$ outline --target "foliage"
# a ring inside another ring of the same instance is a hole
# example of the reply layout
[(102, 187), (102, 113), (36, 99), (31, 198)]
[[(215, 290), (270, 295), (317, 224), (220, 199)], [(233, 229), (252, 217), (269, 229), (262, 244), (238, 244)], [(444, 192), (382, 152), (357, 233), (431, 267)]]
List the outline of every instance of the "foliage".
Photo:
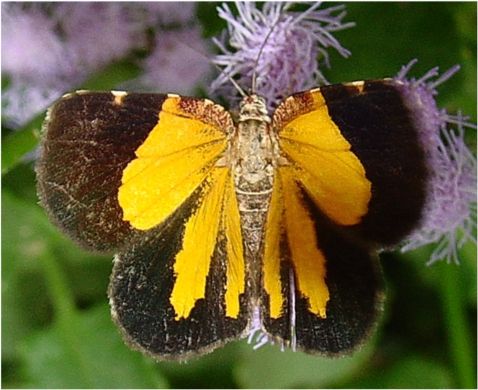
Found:
[[(205, 357), (185, 364), (172, 362), (157, 363), (126, 347), (110, 318), (106, 294), (111, 268), (111, 256), (92, 255), (79, 249), (52, 226), (37, 202), (32, 157), (40, 122), (37, 117), (16, 132), (8, 128), (2, 130), (2, 386), (6, 388), (57, 388), (246, 387), (344, 387), (369, 388), (392, 387), (438, 388), (449, 387), (475, 388), (476, 381), (476, 246), (468, 243), (459, 253), (460, 265), (439, 263), (427, 268), (425, 264), (432, 248), (427, 247), (405, 255), (394, 253), (382, 256), (388, 293), (385, 312), (376, 336), (359, 352), (347, 358), (333, 360), (280, 350), (270, 345), (255, 352), (245, 341), (233, 343)], [(463, 69), (441, 88), (440, 104), (453, 111), (459, 108), (476, 122), (476, 3), (348, 3), (348, 17), (357, 27), (335, 33), (342, 45), (353, 52), (348, 60), (335, 53), (330, 53), (331, 70), (324, 71), (325, 78), (333, 82), (395, 76), (401, 65), (418, 57), (417, 74), (421, 74), (437, 64), (443, 71), (459, 62)], [(106, 72), (93, 75), (87, 83), (89, 89), (113, 88), (137, 74), (137, 64), (126, 62), (113, 63)], [(211, 3), (202, 3), (197, 10), (204, 33), (209, 36), (218, 32), (224, 27)], [(469, 144), (476, 145), (476, 134), (467, 134)]]

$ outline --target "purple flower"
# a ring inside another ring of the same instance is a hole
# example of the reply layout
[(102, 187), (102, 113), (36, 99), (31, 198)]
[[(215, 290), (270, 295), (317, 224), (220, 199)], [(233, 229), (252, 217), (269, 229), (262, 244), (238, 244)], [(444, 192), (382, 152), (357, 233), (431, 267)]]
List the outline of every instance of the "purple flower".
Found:
[(159, 26), (185, 24), (192, 20), (196, 7), (195, 3), (141, 3), (62, 2), (46, 4), (2, 3), (2, 47), (3, 69), (11, 81), (2, 96), (3, 116), (8, 126), (15, 128), (22, 126), (67, 91), (76, 88), (93, 74), (112, 62), (130, 56), (134, 50), (146, 48), (146, 30), (152, 28), (156, 36), (156, 46), (151, 56), (144, 62), (146, 75), (140, 79), (162, 90), (191, 93), (193, 86), (200, 80), (204, 80), (210, 67), (209, 63), (202, 58), (208, 50), (197, 29), (186, 29), (165, 31)]
[[(233, 90), (232, 79), (242, 86), (255, 86), (255, 91), (265, 97), (272, 108), (285, 97), (294, 92), (316, 86), (317, 80), (325, 81), (317, 61), (319, 53), (328, 66), (328, 57), (326, 49), (332, 47), (345, 57), (350, 53), (333, 37), (332, 32), (350, 27), (354, 23), (342, 23), (345, 13), (343, 6), (336, 6), (318, 11), (319, 3), (302, 13), (289, 12), (287, 3), (266, 3), (261, 11), (252, 3), (236, 3), (239, 16), (234, 15), (227, 4), (218, 8), (219, 16), (227, 22), (228, 28), (222, 39), (214, 41), (222, 52), (213, 61), (224, 69), (212, 85), (212, 90), (229, 97), (234, 96), (239, 99), (238, 91)], [(426, 203), (420, 227), (410, 235), (402, 246), (402, 250), (408, 250), (433, 242), (439, 243), (430, 258), (430, 262), (445, 258), (449, 261), (457, 261), (457, 250), (469, 239), (474, 240), (472, 230), (477, 225), (474, 210), (476, 198), (476, 160), (464, 144), (464, 127), (475, 127), (460, 115), (453, 116), (436, 106), (437, 86), (445, 81), (457, 71), (459, 67), (454, 67), (439, 77), (436, 67), (419, 79), (407, 79), (407, 75), (415, 60), (401, 70), (396, 79), (402, 82), (402, 93), (416, 117), (421, 139), (426, 151), (427, 164), (431, 173)]]
[(201, 36), (201, 31), (197, 28), (189, 28), (185, 29), (166, 31), (157, 34), (155, 48), (151, 55), (144, 62), (145, 74), (141, 77), (140, 82), (155, 90), (185, 94), (193, 94), (194, 88), (208, 80), (208, 76), (212, 68), (208, 56), (209, 48), (206, 41)]
[(139, 22), (133, 9), (136, 5), (125, 5), (121, 3), (60, 3), (45, 4), (17, 3), (2, 3), (2, 64), (4, 72), (9, 78), (10, 83), (2, 95), (3, 116), (8, 126), (19, 127), (47, 108), (56, 99), (69, 90), (79, 86), (85, 79), (112, 61), (125, 57), (135, 48), (142, 47), (145, 43), (145, 27)]
[(53, 9), (52, 19), (57, 20), (62, 29), (62, 37), (69, 50), (72, 54), (75, 70), (84, 77), (115, 60), (123, 58), (134, 48), (143, 48), (146, 42), (144, 31), (145, 27), (136, 20), (132, 5), (126, 6), (121, 3), (81, 2), (63, 3), (59, 2)]
[[(328, 48), (333, 48), (346, 58), (350, 53), (334, 37), (331, 33), (353, 26), (353, 23), (341, 23), (346, 14), (343, 5), (317, 10), (321, 3), (314, 4), (304, 12), (294, 12), (286, 11), (292, 4), (282, 3), (266, 2), (262, 10), (258, 9), (254, 2), (237, 2), (236, 6), (239, 14), (236, 18), (226, 3), (218, 9), (219, 16), (228, 23), (227, 36), (213, 40), (222, 53), (213, 60), (218, 66), (223, 67), (223, 71), (212, 84), (211, 89), (219, 94), (226, 94), (228, 98), (238, 93), (233, 92), (229, 78), (233, 78), (244, 87), (252, 87), (253, 74), (257, 75), (254, 91), (265, 97), (271, 106), (277, 104), (283, 97), (295, 92), (317, 86), (317, 81), (326, 82), (317, 60), (319, 54), (324, 65), (329, 66)], [(275, 83), (269, 83), (272, 78)]]
[(197, 3), (186, 1), (148, 1), (150, 2), (138, 3), (135, 4), (140, 20), (154, 27), (159, 25), (166, 26), (181, 24), (179, 25), (185, 25), (193, 20), (196, 11)]
[(53, 79), (57, 78), (59, 74), (68, 74), (71, 70), (70, 53), (59, 35), (55, 32), (56, 22), (46, 14), (39, 5), (33, 4), (27, 7), (14, 3), (2, 3), (2, 68), (7, 74), (33, 82), (48, 83)]
[(42, 112), (55, 100), (65, 93), (67, 86), (59, 84), (56, 85), (44, 86), (37, 84), (30, 84), (26, 81), (13, 79), (10, 86), (2, 91), (2, 117), (6, 126), (13, 128), (19, 128), (34, 117), (37, 114)]
[(476, 169), (476, 159), (464, 143), (464, 127), (476, 128), (476, 126), (468, 122), (466, 117), (460, 115), (452, 116), (443, 109), (438, 108), (435, 101), (436, 87), (454, 74), (460, 68), (455, 66), (439, 77), (438, 68), (434, 68), (418, 79), (406, 77), (410, 69), (416, 63), (416, 59), (402, 68), (396, 78), (403, 83), (402, 92), (413, 111), (420, 129), (421, 140), (425, 148), (427, 164), (431, 175), (423, 217), (420, 226), (407, 238), (402, 247), (403, 252), (431, 243), (438, 243), (430, 258), (429, 263), (442, 259), (452, 262), (458, 262), (458, 250), (468, 239), (477, 242), (472, 232), (476, 226), (476, 200), (477, 192)]
[(29, 120), (37, 113), (45, 109), (48, 104), (62, 94), (67, 84), (67, 78), (73, 78), (71, 54), (59, 35), (55, 31), (56, 24), (38, 4), (33, 4), (28, 7), (15, 3), (2, 3), (2, 68), (10, 80), (10, 86), (3, 91), (2, 98), (3, 115), (8, 126), (17, 127)]

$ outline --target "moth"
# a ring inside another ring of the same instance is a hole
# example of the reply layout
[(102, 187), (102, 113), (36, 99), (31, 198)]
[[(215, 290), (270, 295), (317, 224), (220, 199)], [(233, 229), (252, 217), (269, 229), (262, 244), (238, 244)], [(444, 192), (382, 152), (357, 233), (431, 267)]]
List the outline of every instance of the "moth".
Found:
[(170, 94), (77, 91), (64, 96), (48, 110), (43, 130), (40, 156), (36, 167), (39, 198), (54, 223), (81, 245), (92, 250), (115, 253), (109, 292), (112, 316), (127, 342), (133, 347), (158, 359), (185, 359), (208, 352), (229, 341), (242, 338), (257, 330), (283, 346), (311, 353), (340, 356), (362, 344), (374, 327), (383, 302), (383, 285), (377, 250), (397, 244), (417, 225), (422, 212), (428, 175), (412, 109), (402, 97), (400, 81), (386, 79), (324, 86), (289, 96), (270, 114), (263, 98), (253, 93), (242, 100), (237, 121), (222, 107), (209, 100)]

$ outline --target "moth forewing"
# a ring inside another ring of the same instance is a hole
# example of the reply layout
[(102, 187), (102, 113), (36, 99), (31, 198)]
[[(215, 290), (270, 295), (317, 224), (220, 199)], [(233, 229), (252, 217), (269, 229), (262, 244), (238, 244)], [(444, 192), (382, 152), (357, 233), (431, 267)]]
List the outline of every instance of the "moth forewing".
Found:
[(382, 300), (382, 282), (375, 249), (380, 245), (393, 245), (420, 221), (427, 178), (423, 152), (415, 125), (394, 80), (377, 81), (328, 86), (292, 95), (283, 101), (270, 119), (264, 99), (254, 94), (243, 99), (237, 124), (226, 110), (208, 100), (175, 95), (79, 92), (65, 96), (49, 111), (37, 166), (38, 188), (42, 203), (55, 223), (83, 245), (104, 250), (113, 248), (116, 253), (109, 293), (113, 316), (129, 343), (157, 359), (183, 359), (207, 352), (256, 330), (263, 332), (261, 343), (273, 339), (287, 346), (314, 353), (341, 354), (355, 348), (366, 339), (376, 321)]

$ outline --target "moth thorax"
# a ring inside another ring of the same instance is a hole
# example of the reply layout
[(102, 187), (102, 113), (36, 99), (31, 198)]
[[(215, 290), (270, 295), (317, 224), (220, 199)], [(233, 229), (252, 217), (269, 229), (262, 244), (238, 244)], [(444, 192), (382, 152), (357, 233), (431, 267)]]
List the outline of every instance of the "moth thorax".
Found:
[(274, 158), (274, 149), (270, 126), (271, 120), (267, 112), (265, 101), (263, 98), (256, 95), (252, 95), (243, 99), (240, 106), (240, 114), (237, 129), (237, 136), (234, 147), (235, 149), (234, 154), (235, 158), (234, 165), (235, 180), (237, 189), (251, 193), (256, 192), (261, 192), (272, 187)]

